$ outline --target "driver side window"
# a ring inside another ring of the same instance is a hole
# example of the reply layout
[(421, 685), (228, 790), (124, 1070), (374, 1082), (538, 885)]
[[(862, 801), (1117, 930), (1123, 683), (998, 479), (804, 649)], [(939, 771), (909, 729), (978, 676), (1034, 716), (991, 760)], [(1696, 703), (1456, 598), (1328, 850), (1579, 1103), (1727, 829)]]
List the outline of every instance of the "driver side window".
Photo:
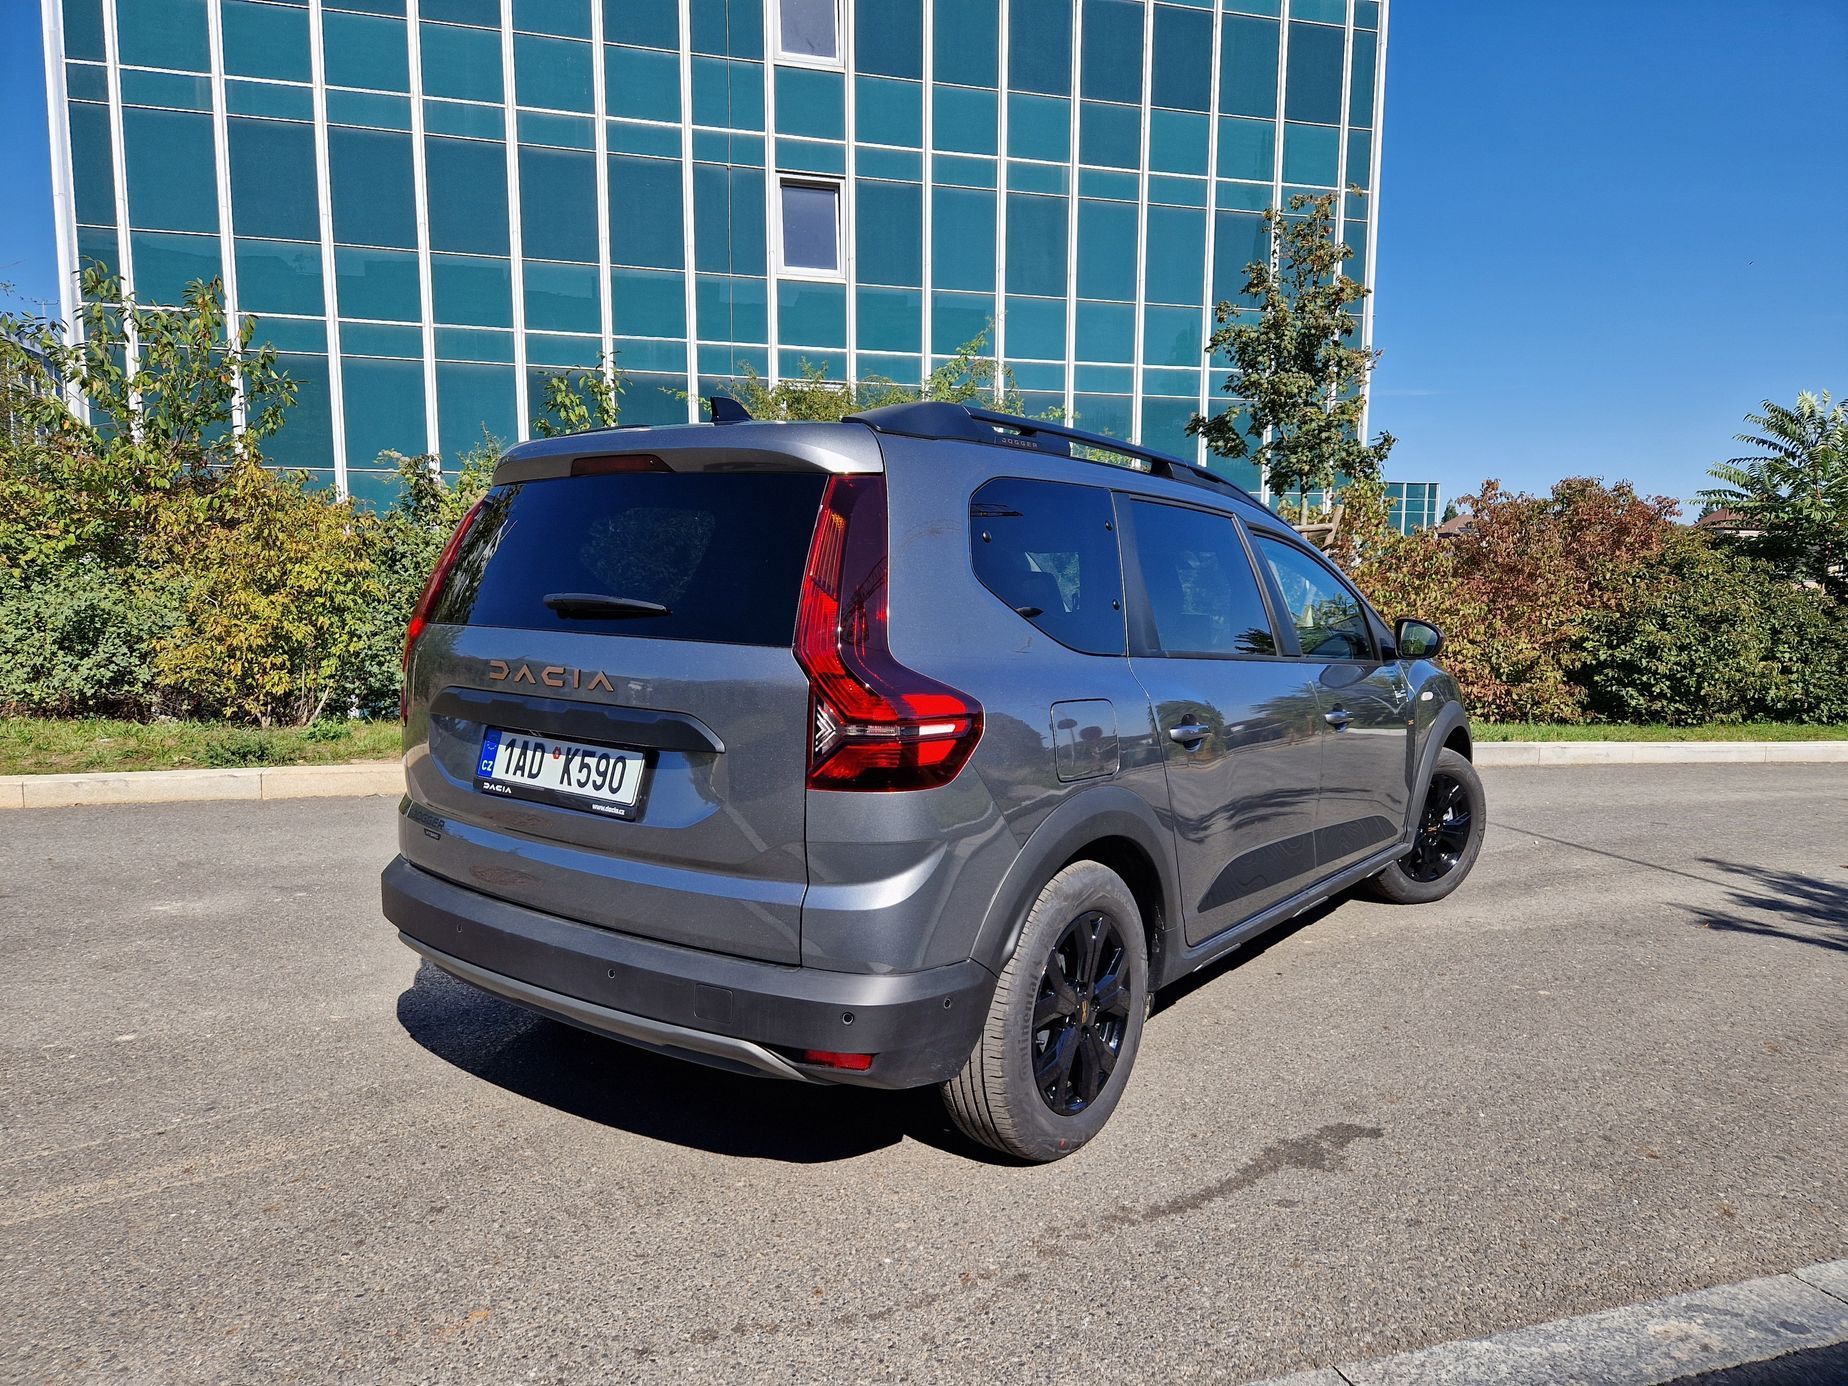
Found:
[(1305, 658), (1371, 660), (1377, 657), (1372, 633), (1362, 604), (1325, 563), (1293, 545), (1255, 532), (1256, 545), (1276, 580)]

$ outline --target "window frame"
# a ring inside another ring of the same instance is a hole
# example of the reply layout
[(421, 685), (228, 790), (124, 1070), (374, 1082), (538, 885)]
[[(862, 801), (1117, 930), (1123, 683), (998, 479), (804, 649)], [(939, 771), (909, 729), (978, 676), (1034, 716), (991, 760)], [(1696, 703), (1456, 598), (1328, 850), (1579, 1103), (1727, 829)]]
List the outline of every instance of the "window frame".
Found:
[[(1144, 658), (1274, 662), (1293, 659), (1293, 624), (1280, 620), (1282, 614), (1241, 517), (1230, 511), (1141, 492), (1118, 490), (1115, 494), (1130, 657)], [(1173, 652), (1161, 647), (1140, 556), (1140, 535), (1134, 505), (1138, 503), (1203, 513), (1227, 524), (1245, 558), (1267, 618), (1275, 651), (1269, 654), (1253, 652)]]
[(845, 35), (844, 0), (831, 0), (832, 5), (835, 52), (831, 57), (787, 51), (783, 43), (783, 10), (786, 0), (772, 0), (770, 17), (773, 46), (772, 60), (774, 64), (804, 67), (839, 72), (845, 72)]
[[(775, 175), (777, 191), (775, 216), (769, 228), (771, 259), (776, 277), (826, 283), (847, 283), (850, 223), (845, 179), (779, 170)], [(832, 270), (788, 264), (784, 239), (785, 206), (784, 193), (790, 186), (832, 191), (835, 199), (834, 225), (836, 267)]]
[[(1249, 546), (1259, 571), (1260, 581), (1272, 606), (1274, 625), (1283, 632), (1295, 653), (1292, 657), (1306, 662), (1375, 665), (1392, 662), (1381, 636), (1382, 621), (1362, 593), (1318, 551), (1300, 540), (1267, 527), (1254, 529)], [(1276, 577), (1258, 546), (1259, 539), (1266, 539), (1304, 555), (1354, 599), (1368, 632), (1372, 653), (1366, 656), (1323, 656), (1303, 651), (1296, 624)]]

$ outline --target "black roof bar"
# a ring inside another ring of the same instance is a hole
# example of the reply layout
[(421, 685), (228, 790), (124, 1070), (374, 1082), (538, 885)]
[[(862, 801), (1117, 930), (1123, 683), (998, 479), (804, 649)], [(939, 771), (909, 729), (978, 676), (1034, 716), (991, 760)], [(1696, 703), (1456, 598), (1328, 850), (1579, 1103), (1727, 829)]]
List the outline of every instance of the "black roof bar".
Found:
[(1149, 471), (1172, 480), (1208, 485), (1257, 503), (1241, 487), (1185, 460), (1104, 435), (1041, 419), (1032, 419), (968, 405), (938, 401), (923, 401), (885, 406), (847, 416), (845, 422), (859, 422), (879, 432), (930, 439), (954, 439), (1029, 449), (1053, 455), (1091, 460), (1074, 451), (1074, 446), (1110, 453), (1145, 464)]

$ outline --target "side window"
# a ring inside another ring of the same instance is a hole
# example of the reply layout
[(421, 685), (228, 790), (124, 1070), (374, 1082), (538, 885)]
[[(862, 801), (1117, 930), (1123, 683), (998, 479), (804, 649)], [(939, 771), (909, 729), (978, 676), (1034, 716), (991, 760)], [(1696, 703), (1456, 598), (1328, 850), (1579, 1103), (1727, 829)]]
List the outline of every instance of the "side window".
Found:
[(1258, 549), (1273, 573), (1297, 632), (1302, 653), (1310, 658), (1371, 660), (1377, 657), (1369, 624), (1362, 604), (1325, 563), (1293, 545), (1261, 535), (1253, 535)]
[(1110, 493), (1101, 487), (1005, 478), (986, 483), (972, 496), (970, 512), (971, 565), (982, 584), (1019, 615), (1062, 644), (1085, 653), (1122, 655), (1125, 649), (1121, 575)]
[(1210, 512), (1137, 500), (1131, 503), (1139, 567), (1148, 598), (1153, 640), (1163, 654), (1212, 656), (1245, 654), (1272, 655), (1278, 652), (1256, 576), (1231, 519)]

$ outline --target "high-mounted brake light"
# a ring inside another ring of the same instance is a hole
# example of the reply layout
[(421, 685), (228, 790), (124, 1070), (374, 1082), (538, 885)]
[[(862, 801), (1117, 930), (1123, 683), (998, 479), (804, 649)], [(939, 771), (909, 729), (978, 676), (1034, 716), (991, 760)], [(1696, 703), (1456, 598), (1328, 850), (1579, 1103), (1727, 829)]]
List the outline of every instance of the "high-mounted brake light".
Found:
[(400, 706), (401, 721), (408, 721), (408, 711), (410, 668), (415, 646), (428, 624), (435, 602), (456, 562), (462, 544), (478, 518), (485, 501), (485, 497), (470, 508), (445, 546), (421, 594), (408, 623), (403, 654)]
[(572, 477), (647, 472), (668, 472), (672, 470), (661, 457), (648, 454), (606, 454), (580, 457), (572, 461), (569, 472)]
[(982, 707), (967, 695), (904, 666), (890, 654), (889, 633), (886, 491), (882, 475), (832, 476), (824, 495), (806, 567), (794, 651), (810, 679), (812, 715), (807, 786), (820, 790), (906, 790), (937, 787), (952, 780), (973, 753), (982, 731)]

